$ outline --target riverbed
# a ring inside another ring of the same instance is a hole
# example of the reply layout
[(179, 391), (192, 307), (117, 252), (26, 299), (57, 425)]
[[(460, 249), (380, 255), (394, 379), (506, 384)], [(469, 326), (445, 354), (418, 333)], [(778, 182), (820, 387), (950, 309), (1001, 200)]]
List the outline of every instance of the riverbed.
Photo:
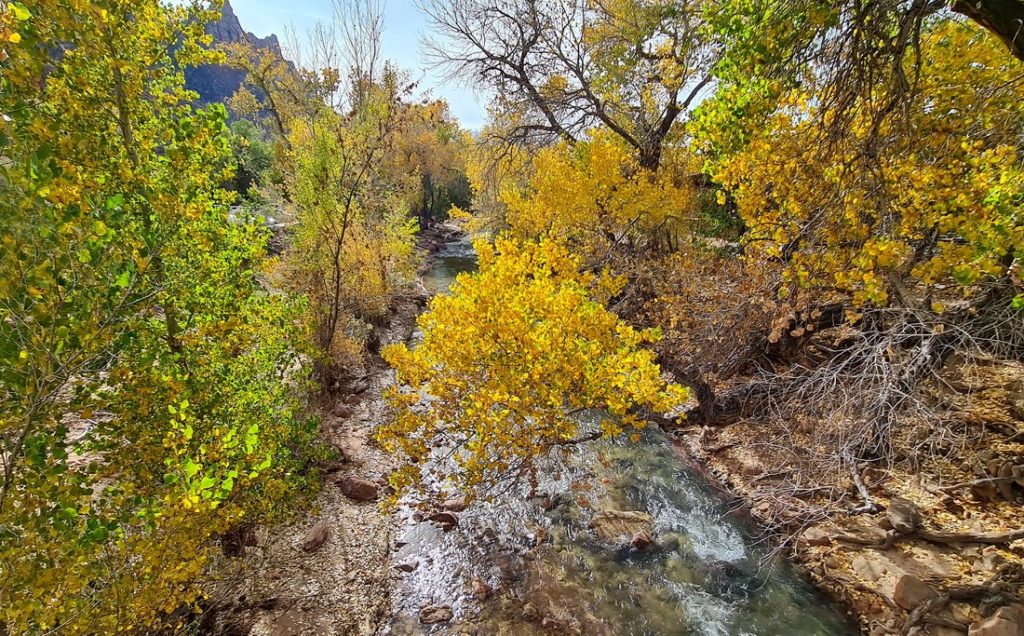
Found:
[[(577, 446), (542, 461), (538, 484), (513, 483), (488, 501), (477, 501), (458, 515), (458, 526), (448, 530), (421, 520), (410, 504), (398, 510), (399, 546), (393, 561), (409, 569), (394, 594), (395, 617), (389, 630), (394, 634), (535, 634), (543, 632), (620, 635), (841, 635), (858, 633), (851, 622), (802, 575), (783, 561), (768, 561), (769, 548), (743, 516), (730, 509), (727, 501), (687, 467), (660, 429), (650, 427), (639, 442), (605, 441)], [(590, 525), (599, 511), (637, 511), (650, 515), (654, 544), (641, 549), (600, 540)], [(435, 255), (423, 282), (432, 293), (445, 293), (457, 274), (476, 269), (472, 248), (467, 240), (451, 243)], [(429, 605), (450, 607), (453, 620), (433, 626), (420, 623), (420, 610)]]

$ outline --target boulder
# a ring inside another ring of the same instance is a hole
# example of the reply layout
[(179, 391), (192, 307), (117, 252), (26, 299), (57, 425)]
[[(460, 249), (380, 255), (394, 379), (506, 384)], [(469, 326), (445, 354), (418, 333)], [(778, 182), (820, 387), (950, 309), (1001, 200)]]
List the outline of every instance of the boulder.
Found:
[(379, 493), (377, 485), (367, 480), (352, 476), (345, 476), (337, 482), (342, 493), (348, 498), (354, 501), (361, 502), (368, 502), (375, 501), (379, 498)]
[(424, 624), (436, 624), (449, 622), (454, 617), (450, 606), (444, 605), (428, 605), (420, 610), (419, 617), (420, 622)]
[(939, 598), (938, 592), (920, 578), (905, 573), (898, 580), (896, 584), (893, 599), (897, 606), (905, 610), (910, 611), (929, 601)]
[(829, 546), (832, 542), (832, 538), (828, 533), (818, 526), (812, 526), (803, 531), (801, 535), (801, 540), (809, 546)]
[(301, 546), (302, 550), (306, 552), (313, 552), (319, 550), (328, 540), (330, 533), (329, 526), (323, 521), (319, 521), (307, 530), (304, 536)]
[(1021, 636), (1024, 632), (1024, 610), (1018, 606), (1006, 606), (999, 608), (993, 615), (969, 625), (968, 636)]
[(635, 511), (604, 510), (595, 514), (591, 521), (590, 526), (601, 539), (613, 543), (620, 543), (637, 534), (643, 532), (649, 535), (652, 531), (652, 517), (646, 513)]
[(887, 518), (892, 527), (899, 532), (903, 534), (912, 534), (917, 531), (921, 523), (921, 515), (916, 505), (909, 500), (898, 497), (893, 497), (890, 501), (887, 511)]

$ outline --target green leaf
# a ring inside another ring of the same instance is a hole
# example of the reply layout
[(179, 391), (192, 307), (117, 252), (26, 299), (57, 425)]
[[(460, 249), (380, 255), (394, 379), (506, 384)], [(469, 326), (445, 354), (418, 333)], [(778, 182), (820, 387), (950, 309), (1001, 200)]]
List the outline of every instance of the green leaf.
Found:
[(19, 2), (13, 2), (8, 5), (13, 9), (13, 13), (16, 19), (20, 21), (25, 21), (31, 18), (32, 14), (24, 5)]

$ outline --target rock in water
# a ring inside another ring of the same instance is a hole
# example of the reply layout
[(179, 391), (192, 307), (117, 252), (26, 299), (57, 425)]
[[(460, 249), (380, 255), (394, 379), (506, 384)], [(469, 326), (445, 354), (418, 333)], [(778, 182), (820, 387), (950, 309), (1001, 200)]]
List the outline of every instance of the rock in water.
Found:
[(328, 540), (330, 533), (329, 528), (324, 521), (320, 521), (315, 524), (306, 532), (301, 546), (304, 551), (309, 552), (313, 552), (320, 549)]
[(374, 483), (367, 480), (352, 476), (346, 476), (337, 482), (340, 489), (345, 496), (357, 502), (368, 502), (377, 500), (379, 495), (378, 488)]
[(452, 512), (443, 511), (434, 514), (427, 518), (428, 520), (437, 524), (444, 530), (447, 531), (452, 529), (458, 525), (458, 516)]
[(420, 622), (424, 624), (435, 624), (448, 622), (452, 619), (453, 615), (451, 608), (445, 605), (431, 605), (420, 610), (419, 617)]
[(654, 542), (651, 536), (645, 531), (639, 531), (633, 535), (629, 545), (636, 550), (642, 550), (652, 545)]
[(463, 512), (467, 507), (467, 501), (465, 496), (448, 499), (441, 503), (441, 509), (446, 511), (455, 512)]
[(474, 598), (478, 600), (484, 600), (491, 594), (492, 590), (491, 586), (489, 585), (479, 577), (473, 577), (471, 581), (471, 587)]
[(645, 513), (637, 511), (628, 511), (606, 510), (596, 513), (591, 521), (590, 526), (601, 539), (613, 543), (620, 543), (631, 538), (637, 534), (642, 532), (650, 536), (652, 529), (652, 517)]
[(927, 602), (938, 598), (939, 594), (929, 585), (919, 578), (911, 575), (905, 574), (899, 578), (896, 584), (893, 599), (896, 604), (902, 609), (910, 611)]
[(894, 529), (903, 534), (912, 534), (917, 531), (921, 523), (921, 515), (916, 505), (909, 500), (898, 497), (891, 498), (887, 513), (887, 518)]

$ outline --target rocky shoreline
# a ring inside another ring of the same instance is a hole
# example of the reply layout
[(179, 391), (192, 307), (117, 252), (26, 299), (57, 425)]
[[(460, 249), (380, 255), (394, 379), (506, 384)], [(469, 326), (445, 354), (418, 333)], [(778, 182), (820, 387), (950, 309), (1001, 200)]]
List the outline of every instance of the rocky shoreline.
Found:
[[(852, 510), (853, 514), (823, 516), (816, 524), (795, 519), (815, 506), (814, 498), (784, 501), (766, 494), (771, 483), (786, 467), (773, 467), (767, 453), (758, 452), (772, 433), (742, 421), (721, 428), (693, 427), (673, 431), (678, 451), (713, 484), (734, 498), (761, 528), (778, 528), (790, 520), (799, 527), (795, 539), (780, 548), (859, 623), (864, 634), (916, 634), (938, 636), (1024, 636), (1024, 605), (1020, 604), (1024, 583), (1024, 517), (1014, 491), (1002, 499), (987, 488), (969, 487), (964, 493), (932, 483), (924, 471), (865, 469), (863, 484), (879, 507), (875, 512)], [(978, 385), (1007, 391), (992, 391), (985, 408), (988, 417), (1014, 422), (1014, 379), (1024, 372), (1020, 365), (1002, 362), (985, 371)], [(988, 441), (992, 457), (1021, 457), (1024, 447), (1012, 437), (994, 435)], [(955, 481), (958, 473), (970, 473), (954, 462), (933, 471)], [(961, 415), (969, 422), (980, 415), (966, 410)]]
[[(387, 487), (387, 479), (394, 461), (376, 445), (372, 435), (386, 408), (381, 394), (394, 380), (394, 373), (377, 354), (368, 354), (364, 367), (324, 391), (314, 412), (320, 419), (321, 440), (337, 454), (338, 460), (322, 467), (325, 482), (311, 509), (289, 524), (253, 530), (239, 546), (235, 558), (225, 558), (214, 566), (215, 581), (202, 627), (205, 633), (275, 636), (376, 634), (390, 619), (393, 592), (398, 579), (393, 562), (397, 519), (381, 511), (378, 502)], [(397, 300), (388, 323), (375, 331), (379, 346), (410, 340), (416, 321), (430, 295), (418, 280), (408, 294)], [(428, 267), (430, 255), (457, 236), (457, 230), (444, 224), (421, 234), (417, 245), (426, 253), (424, 268)]]

